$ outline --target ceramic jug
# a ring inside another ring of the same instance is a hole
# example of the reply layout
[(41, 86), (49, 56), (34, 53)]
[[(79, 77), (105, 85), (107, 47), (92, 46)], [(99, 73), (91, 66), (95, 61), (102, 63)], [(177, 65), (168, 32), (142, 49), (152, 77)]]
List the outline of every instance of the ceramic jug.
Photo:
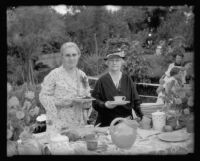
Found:
[(153, 113), (152, 114), (153, 127), (155, 130), (162, 131), (163, 129), (163, 128), (166, 124), (166, 114), (163, 112), (157, 111)]
[[(127, 149), (131, 148), (134, 143), (136, 139), (138, 123), (134, 120), (129, 120), (125, 118), (118, 117), (113, 120), (110, 125), (110, 133), (112, 142), (118, 147), (120, 148)], [(121, 121), (118, 123), (116, 122)]]

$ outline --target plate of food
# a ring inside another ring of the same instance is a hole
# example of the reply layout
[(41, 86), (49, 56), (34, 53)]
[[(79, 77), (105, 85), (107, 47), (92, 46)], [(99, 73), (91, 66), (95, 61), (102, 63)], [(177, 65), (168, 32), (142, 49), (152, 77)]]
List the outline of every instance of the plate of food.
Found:
[(126, 101), (123, 100), (119, 101), (110, 101), (110, 104), (117, 105), (124, 105), (130, 103), (130, 101)]
[(77, 101), (84, 102), (91, 101), (95, 100), (95, 98), (88, 96), (78, 96), (72, 99), (75, 101)]
[(187, 140), (189, 136), (188, 135), (184, 133), (180, 133), (166, 132), (167, 133), (163, 133), (159, 135), (158, 134), (158, 138), (163, 141), (172, 142), (179, 142)]
[(156, 107), (154, 108), (158, 107), (161, 107), (165, 104), (161, 103), (143, 103), (139, 106), (142, 107)]

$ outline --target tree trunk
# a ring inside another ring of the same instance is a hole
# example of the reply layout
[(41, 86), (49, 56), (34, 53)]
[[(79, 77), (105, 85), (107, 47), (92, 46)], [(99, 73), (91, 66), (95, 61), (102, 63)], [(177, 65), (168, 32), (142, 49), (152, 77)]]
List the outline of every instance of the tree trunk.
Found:
[(33, 60), (29, 59), (29, 77), (30, 83), (29, 81), (31, 88), (35, 88), (35, 84), (33, 72), (32, 61)]
[(95, 52), (97, 56), (98, 54), (98, 45), (96, 37), (96, 32), (94, 35), (95, 47)]
[[(98, 57), (98, 45), (96, 37), (96, 33), (94, 34), (95, 48), (95, 53)], [(99, 64), (97, 60), (97, 74), (99, 74)]]

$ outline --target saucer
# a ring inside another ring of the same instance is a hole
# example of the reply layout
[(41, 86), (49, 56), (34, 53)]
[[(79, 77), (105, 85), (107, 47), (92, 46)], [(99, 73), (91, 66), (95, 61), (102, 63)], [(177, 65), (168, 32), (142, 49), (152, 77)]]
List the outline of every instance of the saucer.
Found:
[(172, 142), (179, 142), (184, 141), (188, 139), (188, 135), (187, 135), (183, 133), (174, 133), (166, 132), (168, 133), (163, 133), (159, 135), (158, 136), (159, 139), (163, 141)]
[(110, 104), (117, 105), (124, 105), (130, 103), (130, 101), (110, 101)]
[(82, 102), (87, 102), (95, 100), (95, 98), (91, 97), (90, 98), (80, 97), (76, 97), (72, 99), (75, 101)]

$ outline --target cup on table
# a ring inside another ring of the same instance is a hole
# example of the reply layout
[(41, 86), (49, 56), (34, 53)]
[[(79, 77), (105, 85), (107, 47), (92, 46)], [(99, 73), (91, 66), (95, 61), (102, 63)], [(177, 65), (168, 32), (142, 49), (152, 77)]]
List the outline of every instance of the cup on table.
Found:
[(192, 117), (190, 118), (186, 121), (186, 129), (188, 133), (193, 133), (194, 131), (194, 118)]
[(162, 131), (163, 128), (166, 124), (166, 114), (163, 112), (158, 111), (153, 113), (152, 114), (153, 127), (155, 130)]
[(87, 147), (87, 149), (93, 151), (91, 150), (96, 150), (98, 145), (98, 141), (93, 139), (94, 140), (88, 140), (86, 141)]
[(114, 100), (117, 101), (125, 101), (126, 99), (126, 97), (124, 96), (114, 96)]
[(141, 128), (146, 129), (151, 129), (151, 119), (145, 116), (143, 116), (142, 121), (141, 119), (140, 124)]
[(90, 140), (94, 140), (95, 138), (95, 134), (91, 133), (93, 134), (88, 134), (84, 136), (84, 137), (86, 141)]

